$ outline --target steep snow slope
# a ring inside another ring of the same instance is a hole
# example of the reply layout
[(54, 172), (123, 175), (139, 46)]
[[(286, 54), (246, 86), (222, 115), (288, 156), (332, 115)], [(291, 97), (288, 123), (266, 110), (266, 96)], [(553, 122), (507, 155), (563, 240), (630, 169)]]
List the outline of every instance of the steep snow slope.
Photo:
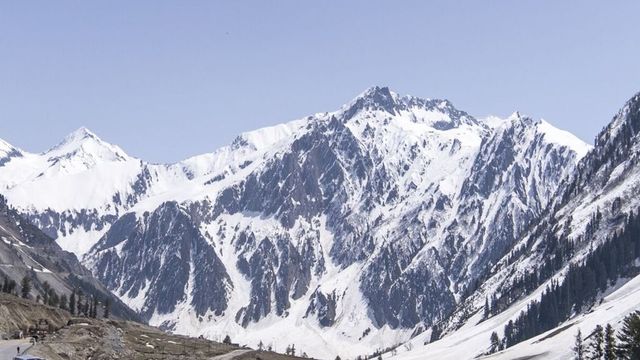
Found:
[(537, 292), (524, 299), (500, 314), (485, 321), (480, 322), (482, 316), (481, 312), (471, 317), (465, 325), (450, 335), (430, 344), (422, 345), (429, 342), (429, 334), (424, 334), (397, 348), (395, 357), (391, 353), (385, 354), (384, 359), (416, 360), (428, 358), (465, 360), (466, 359), (518, 359), (537, 358), (553, 360), (567, 360), (575, 358), (572, 349), (574, 345), (576, 332), (580, 329), (585, 338), (599, 325), (604, 326), (608, 323), (616, 329), (620, 328), (623, 318), (636, 310), (640, 310), (640, 275), (624, 284), (605, 297), (601, 303), (585, 314), (581, 314), (555, 328), (500, 352), (485, 356), (477, 356), (489, 349), (489, 336), (494, 331), (500, 333), (508, 320), (515, 318), (521, 310), (525, 309), (527, 303), (541, 294)]
[(314, 356), (357, 355), (404, 341), (413, 333), (448, 318), (493, 264), (497, 263), (550, 203), (562, 181), (589, 147), (545, 123), (515, 114), (508, 119), (478, 120), (454, 107), (449, 101), (400, 96), (385, 88), (372, 87), (335, 112), (318, 114), (289, 123), (242, 134), (230, 146), (171, 165), (150, 165), (131, 157), (82, 128), (61, 145), (43, 154), (25, 154), (0, 166), (0, 184), (10, 201), (67, 248), (85, 255), (84, 262), (118, 296), (154, 323), (181, 333), (218, 337), (229, 332), (234, 340), (255, 345), (261, 340), (283, 349), (283, 337)]
[(14, 157), (18, 157), (22, 156), (22, 151), (14, 147), (5, 141), (0, 139), (0, 166), (3, 165), (8, 162)]

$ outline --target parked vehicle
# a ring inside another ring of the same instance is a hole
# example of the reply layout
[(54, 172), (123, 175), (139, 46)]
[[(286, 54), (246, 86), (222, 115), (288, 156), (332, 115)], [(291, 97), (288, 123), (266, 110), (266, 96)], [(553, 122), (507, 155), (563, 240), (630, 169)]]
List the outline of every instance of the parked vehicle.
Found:
[(24, 354), (23, 355), (19, 355), (13, 358), (13, 360), (47, 360), (45, 359), (34, 355)]

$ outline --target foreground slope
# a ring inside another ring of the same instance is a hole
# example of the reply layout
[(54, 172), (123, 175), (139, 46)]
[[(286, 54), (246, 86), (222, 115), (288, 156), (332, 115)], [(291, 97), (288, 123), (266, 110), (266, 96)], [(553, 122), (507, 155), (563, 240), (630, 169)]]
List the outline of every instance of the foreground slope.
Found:
[(482, 312), (478, 313), (469, 319), (467, 323), (450, 335), (432, 343), (427, 333), (417, 337), (397, 348), (395, 357), (388, 353), (383, 358), (410, 360), (433, 358), (445, 360), (450, 359), (460, 360), (465, 359), (535, 359), (566, 360), (574, 358), (573, 349), (576, 334), (580, 329), (584, 338), (592, 333), (597, 325), (611, 324), (615, 329), (619, 329), (624, 317), (640, 308), (640, 277), (637, 276), (624, 284), (602, 299), (602, 302), (585, 314), (578, 314), (570, 320), (552, 329), (498, 353), (483, 356), (479, 355), (488, 350), (491, 331), (500, 331), (509, 320), (515, 318), (526, 304), (540, 295), (536, 293), (531, 296), (523, 299), (507, 310), (488, 320), (481, 322)]
[(261, 351), (249, 349), (235, 344), (225, 344), (218, 341), (212, 341), (169, 334), (143, 324), (121, 320), (74, 317), (67, 311), (0, 292), (0, 332), (3, 338), (14, 335), (16, 331), (21, 330), (27, 335), (27, 329), (34, 328), (41, 320), (46, 320), (47, 326), (42, 328), (49, 332), (32, 347), (28, 339), (10, 341), (0, 340), (0, 348), (8, 350), (2, 354), (12, 359), (18, 345), (30, 355), (35, 355), (52, 360), (83, 359), (215, 359), (223, 358), (230, 359), (297, 359), (300, 357), (282, 355), (265, 349)]
[[(10, 201), (67, 248), (85, 256), (83, 261), (105, 285), (150, 322), (179, 332), (214, 337), (225, 333), (250, 344), (278, 342), (285, 337), (315, 356), (358, 355), (405, 341), (410, 335), (449, 318), (504, 256), (549, 206), (559, 188), (589, 147), (571, 135), (517, 113), (506, 119), (480, 120), (456, 108), (448, 101), (401, 96), (387, 89), (374, 86), (335, 112), (317, 114), (297, 121), (240, 135), (231, 146), (172, 165), (154, 165), (132, 158), (83, 129), (43, 155), (20, 152), (0, 165), (0, 181)], [(47, 191), (60, 183), (61, 190), (80, 182), (72, 202), (65, 192)], [(40, 197), (34, 201), (29, 194), (38, 191)]]

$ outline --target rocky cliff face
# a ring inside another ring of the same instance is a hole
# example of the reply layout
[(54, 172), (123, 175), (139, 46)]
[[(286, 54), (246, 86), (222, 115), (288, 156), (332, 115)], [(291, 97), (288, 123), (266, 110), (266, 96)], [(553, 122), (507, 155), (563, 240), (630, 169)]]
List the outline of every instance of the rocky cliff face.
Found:
[(140, 220), (132, 213), (128, 213), (117, 220), (95, 246), (87, 260), (103, 282), (119, 296), (134, 303), (134, 299), (141, 301), (136, 308), (146, 319), (155, 313), (172, 313), (179, 302), (188, 298), (188, 304), (192, 306), (196, 314), (202, 316), (209, 310), (218, 316), (222, 315), (226, 307), (228, 292), (232, 291), (233, 287), (223, 265), (188, 214), (176, 202), (166, 202), (151, 213), (145, 212)]

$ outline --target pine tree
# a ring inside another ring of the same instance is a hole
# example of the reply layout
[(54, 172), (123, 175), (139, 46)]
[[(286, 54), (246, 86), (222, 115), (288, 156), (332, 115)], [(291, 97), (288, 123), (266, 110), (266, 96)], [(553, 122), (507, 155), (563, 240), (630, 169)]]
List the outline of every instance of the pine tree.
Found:
[(68, 308), (68, 303), (67, 296), (64, 294), (62, 294), (60, 298), (59, 305), (60, 309), (65, 310), (69, 309)]
[(605, 329), (604, 348), (604, 360), (612, 360), (616, 359), (616, 353), (615, 355), (616, 347), (616, 342), (613, 327), (608, 323)]
[(43, 288), (43, 304), (49, 305), (49, 294), (50, 286), (48, 282), (46, 281), (42, 284)]
[(85, 301), (83, 309), (83, 313), (85, 317), (89, 317), (90, 313), (89, 309), (91, 302), (90, 298), (87, 296), (85, 300)]
[(486, 295), (485, 300), (484, 310), (484, 314), (483, 318), (486, 319), (489, 317), (490, 313), (490, 307), (488, 298)]
[(292, 344), (291, 347), (291, 356), (295, 356), (296, 349), (295, 348), (295, 344)]
[(74, 288), (70, 297), (69, 304), (69, 310), (72, 315), (75, 315), (76, 313), (76, 292)]
[(31, 291), (31, 283), (30, 279), (26, 276), (24, 277), (23, 278), (21, 284), (21, 294), (22, 298), (26, 299), (29, 298), (29, 295)]
[(498, 335), (495, 331), (491, 333), (490, 340), (490, 353), (494, 353), (500, 350), (500, 340)]
[(575, 338), (575, 344), (573, 348), (574, 354), (575, 355), (574, 359), (577, 360), (584, 360), (585, 358), (585, 351), (581, 332), (579, 329), (578, 331)]
[(588, 349), (589, 359), (602, 359), (604, 356), (604, 331), (601, 325), (597, 325), (593, 333), (592, 332), (591, 338)]
[(52, 287), (49, 291), (49, 298), (48, 305), (53, 306), (58, 306), (60, 299), (58, 295)]
[(8, 284), (8, 288), (7, 293), (17, 295), (16, 289), (17, 285), (16, 281), (14, 280), (10, 280)]
[(264, 347), (264, 345), (262, 341), (263, 340), (260, 340), (258, 345), (258, 349), (259, 351), (263, 351)]
[(97, 318), (97, 309), (99, 304), (98, 302), (98, 298), (96, 297), (94, 297), (93, 306), (91, 317), (93, 318)]
[(618, 335), (618, 347), (617, 352), (619, 357), (623, 359), (640, 359), (640, 311), (636, 311), (624, 318), (622, 327)]
[(76, 312), (77, 316), (82, 316), (83, 310), (84, 309), (83, 298), (80, 296), (79, 295), (77, 300), (76, 307)]
[[(103, 316), (104, 318), (108, 319), (110, 314), (110, 302), (109, 298), (106, 298), (105, 300)], [(225, 339), (226, 341), (226, 338)]]
[(82, 313), (84, 308), (83, 301), (83, 294), (82, 290), (79, 289), (77, 292), (76, 311), (76, 313), (79, 317)]

